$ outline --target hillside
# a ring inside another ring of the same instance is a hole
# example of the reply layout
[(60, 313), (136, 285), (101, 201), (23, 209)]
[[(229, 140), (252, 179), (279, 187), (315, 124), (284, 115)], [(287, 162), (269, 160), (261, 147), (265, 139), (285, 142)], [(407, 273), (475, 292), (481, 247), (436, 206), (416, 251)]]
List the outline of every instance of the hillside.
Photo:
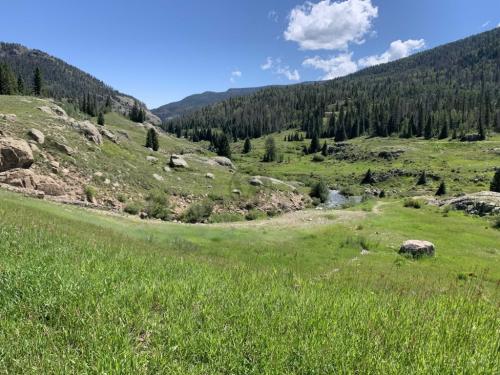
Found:
[[(84, 96), (89, 95), (97, 98), (97, 101), (103, 104), (109, 95), (112, 101), (113, 110), (127, 115), (135, 101), (141, 102), (130, 96), (115, 90), (101, 81), (87, 73), (65, 62), (42, 51), (28, 48), (18, 44), (4, 43), (0, 43), (0, 64), (7, 64), (13, 71), (16, 77), (20, 76), (25, 83), (27, 93), (31, 92), (34, 72), (36, 67), (39, 67), (42, 73), (44, 84), (43, 96), (54, 98), (59, 100), (64, 99), (69, 99), (74, 102), (81, 101)], [(154, 115), (147, 110), (148, 121), (159, 125), (160, 120)], [(142, 107), (146, 108), (145, 104), (141, 103)]]
[(477, 132), (482, 137), (494, 129), (500, 131), (500, 28), (490, 31), (393, 62), (367, 69), (343, 78), (314, 84), (267, 88), (248, 96), (232, 99), (164, 123), (163, 128), (170, 132), (182, 127), (184, 135), (198, 139), (207, 138), (207, 129), (220, 130), (234, 138), (253, 138), (287, 129), (299, 129), (306, 132), (307, 137), (317, 136), (334, 138), (339, 141), (364, 135), (381, 136), (398, 135), (404, 137), (447, 138), (453, 135), (458, 137)]
[(151, 112), (158, 116), (161, 120), (166, 120), (191, 113), (203, 107), (211, 105), (232, 98), (249, 95), (265, 87), (257, 87), (255, 88), (233, 88), (223, 92), (215, 92), (209, 91), (199, 94), (189, 96), (179, 101), (170, 103), (151, 110)]

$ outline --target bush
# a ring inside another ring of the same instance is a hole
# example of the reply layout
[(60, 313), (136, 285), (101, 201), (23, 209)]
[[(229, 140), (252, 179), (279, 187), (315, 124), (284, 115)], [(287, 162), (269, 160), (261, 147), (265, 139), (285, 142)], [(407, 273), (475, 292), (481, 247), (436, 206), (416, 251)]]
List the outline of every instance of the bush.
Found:
[(132, 202), (124, 207), (124, 212), (125, 212), (131, 215), (137, 215), (141, 209), (141, 207), (138, 203), (134, 202)]
[(245, 219), (249, 221), (251, 221), (261, 219), (265, 217), (267, 215), (262, 212), (258, 210), (254, 209), (252, 209), (245, 215)]
[(326, 159), (325, 158), (323, 155), (319, 154), (315, 154), (312, 159), (313, 162), (322, 162)]
[(330, 192), (328, 187), (324, 181), (322, 180), (321, 180), (315, 184), (311, 189), (310, 196), (313, 198), (317, 198), (322, 202), (320, 203), (324, 203), (328, 200), (329, 194)]
[(409, 198), (404, 201), (404, 207), (411, 208), (419, 209), (422, 207), (422, 203), (420, 200)]
[(165, 193), (161, 192), (152, 192), (146, 199), (147, 203), (146, 204), (145, 211), (150, 218), (154, 218), (159, 219), (165, 221), (169, 220), (171, 216), (171, 213), (169, 208), (169, 204), (168, 197)]
[(87, 201), (90, 202), (94, 202), (97, 192), (96, 188), (95, 188), (92, 186), (86, 186), (84, 189), (84, 193)]
[(209, 221), (211, 223), (223, 223), (236, 222), (243, 221), (245, 218), (242, 214), (229, 212), (223, 212), (221, 213), (215, 213), (210, 216)]
[(497, 217), (494, 221), (492, 225), (493, 228), (496, 229), (500, 230), (500, 217)]
[(184, 222), (191, 223), (197, 223), (206, 221), (211, 216), (213, 209), (213, 204), (208, 201), (202, 201), (204, 202), (195, 203), (190, 206), (184, 213), (182, 218)]
[(127, 197), (123, 194), (121, 193), (117, 195), (117, 200), (121, 203), (125, 203), (127, 201)]

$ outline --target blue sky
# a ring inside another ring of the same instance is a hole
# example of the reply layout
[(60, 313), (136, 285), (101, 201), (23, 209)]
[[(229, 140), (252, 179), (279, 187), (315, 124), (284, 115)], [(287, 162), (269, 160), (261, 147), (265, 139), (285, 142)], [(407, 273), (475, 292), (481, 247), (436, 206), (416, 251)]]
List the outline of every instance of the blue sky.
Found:
[(205, 90), (222, 91), (230, 88), (292, 83), (330, 78), (347, 74), (367, 66), (392, 60), (496, 27), (500, 24), (500, 0), (349, 0), (327, 1), (279, 0), (275, 1), (257, 0), (181, 0), (126, 0), (116, 1), (94, 0), (77, 1), (61, 0), (9, 0), (2, 3), (2, 20), (0, 24), (0, 40), (19, 43), (48, 52), (88, 72), (117, 89), (143, 100), (152, 108)]

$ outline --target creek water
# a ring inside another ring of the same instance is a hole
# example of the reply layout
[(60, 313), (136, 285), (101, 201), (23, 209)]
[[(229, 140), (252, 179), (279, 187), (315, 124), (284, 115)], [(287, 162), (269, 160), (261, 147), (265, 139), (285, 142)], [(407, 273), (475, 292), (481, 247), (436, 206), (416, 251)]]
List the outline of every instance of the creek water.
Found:
[(323, 207), (329, 209), (340, 208), (347, 204), (356, 204), (361, 202), (362, 198), (361, 196), (346, 196), (342, 194), (337, 190), (330, 190), (328, 200), (324, 203)]

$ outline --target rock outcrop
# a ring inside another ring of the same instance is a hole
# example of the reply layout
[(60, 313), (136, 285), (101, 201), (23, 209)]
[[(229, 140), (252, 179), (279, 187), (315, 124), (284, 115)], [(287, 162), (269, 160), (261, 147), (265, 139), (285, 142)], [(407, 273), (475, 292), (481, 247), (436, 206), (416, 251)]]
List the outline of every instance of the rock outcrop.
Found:
[(404, 242), (399, 251), (400, 254), (409, 254), (415, 258), (420, 257), (425, 255), (432, 256), (435, 254), (435, 247), (433, 243), (427, 241), (417, 240), (409, 240)]
[(19, 168), (0, 173), (0, 183), (1, 183), (24, 189), (40, 191), (48, 195), (55, 196), (64, 195), (65, 191), (63, 187), (53, 179), (51, 177), (38, 175), (31, 170)]
[(26, 141), (9, 137), (0, 138), (0, 173), (11, 169), (20, 168), (29, 168), (33, 164), (34, 160), (32, 151), (29, 145)]
[(444, 205), (448, 205), (458, 210), (462, 210), (470, 214), (482, 216), (500, 214), (500, 193), (486, 191), (470, 194), (444, 201)]
[(101, 134), (95, 125), (93, 124), (89, 121), (84, 121), (80, 122), (74, 121), (73, 123), (72, 121), (72, 126), (81, 133), (89, 140), (98, 145), (102, 145), (102, 138)]

